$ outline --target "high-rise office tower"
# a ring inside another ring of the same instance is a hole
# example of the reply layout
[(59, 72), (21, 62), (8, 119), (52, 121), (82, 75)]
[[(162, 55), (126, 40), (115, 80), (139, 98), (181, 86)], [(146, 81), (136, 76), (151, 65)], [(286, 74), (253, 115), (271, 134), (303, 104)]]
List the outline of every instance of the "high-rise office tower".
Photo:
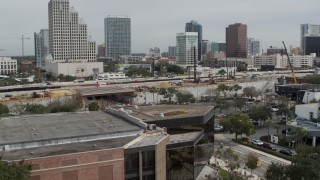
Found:
[(226, 55), (227, 57), (231, 57), (246, 58), (247, 56), (247, 25), (239, 23), (234, 24), (230, 25), (226, 28)]
[(45, 59), (47, 55), (48, 53), (49, 55), (49, 30), (47, 29), (43, 29), (38, 33), (34, 32), (34, 40), (35, 50), (36, 66), (39, 68), (44, 68), (45, 66)]
[(320, 36), (308, 36), (304, 37), (304, 51), (305, 55), (310, 55), (311, 53), (315, 53), (317, 57), (320, 57)]
[(69, 6), (69, 0), (50, 0), (48, 5), (49, 15), (49, 51), (53, 57), (53, 61), (58, 61), (65, 62), (63, 61), (72, 62), (91, 62), (96, 61), (96, 45), (94, 41), (90, 40), (88, 42), (87, 29), (87, 25), (81, 18), (79, 21), (79, 16), (77, 11)]
[(304, 54), (307, 54), (305, 47), (306, 45), (306, 38), (304, 37), (315, 37), (320, 36), (320, 25), (312, 24), (301, 24), (301, 35), (300, 40), (301, 48), (304, 52)]
[(156, 58), (161, 57), (161, 55), (160, 48), (156, 47), (154, 48), (149, 48), (149, 57), (158, 57)]
[(129, 17), (123, 16), (109, 16), (104, 19), (105, 36), (106, 56), (107, 58), (111, 58), (114, 60), (118, 60), (121, 56), (126, 55), (130, 55), (131, 53), (131, 21)]
[(255, 38), (248, 38), (247, 41), (247, 49), (248, 47), (247, 52), (248, 56), (252, 56), (259, 55), (260, 53), (260, 41), (258, 40), (253, 39)]
[(176, 46), (169, 46), (168, 49), (168, 57), (176, 57)]
[(198, 34), (198, 60), (201, 60), (202, 50), (202, 26), (196, 21), (192, 20), (191, 22), (187, 23), (186, 24), (185, 28), (185, 32), (197, 32)]
[[(193, 65), (195, 58), (197, 61), (198, 57), (198, 33), (196, 32), (187, 32), (183, 33), (177, 33), (176, 38), (176, 64), (179, 65), (184, 66)], [(195, 53), (195, 57), (194, 55)]]

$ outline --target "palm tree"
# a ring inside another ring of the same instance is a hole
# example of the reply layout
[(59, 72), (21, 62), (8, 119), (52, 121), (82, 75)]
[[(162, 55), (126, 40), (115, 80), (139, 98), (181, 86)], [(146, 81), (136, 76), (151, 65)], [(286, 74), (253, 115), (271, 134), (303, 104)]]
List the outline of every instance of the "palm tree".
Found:
[[(309, 136), (309, 132), (303, 127), (296, 127), (289, 133), (292, 135), (294, 135), (297, 143), (301, 143), (303, 139), (304, 138)], [(306, 143), (305, 140), (304, 143)]]

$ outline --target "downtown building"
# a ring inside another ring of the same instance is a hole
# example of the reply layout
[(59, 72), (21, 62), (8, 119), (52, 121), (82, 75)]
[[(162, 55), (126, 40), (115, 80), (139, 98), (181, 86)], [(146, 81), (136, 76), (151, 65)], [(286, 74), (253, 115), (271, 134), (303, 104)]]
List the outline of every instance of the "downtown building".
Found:
[(184, 33), (177, 33), (176, 38), (176, 64), (180, 66), (186, 67), (189, 66), (193, 66), (195, 62), (195, 60), (197, 65), (198, 55), (198, 33), (196, 32), (186, 32)]
[(129, 17), (125, 16), (109, 16), (104, 19), (105, 41), (106, 51), (105, 49), (106, 57), (107, 58), (111, 59), (115, 61), (119, 60), (121, 56), (129, 56), (131, 53), (131, 21)]
[(34, 32), (34, 39), (35, 51), (36, 67), (43, 69), (45, 69), (45, 59), (46, 57), (49, 53), (49, 30), (47, 29), (43, 29), (38, 33)]
[(186, 22), (185, 28), (185, 32), (197, 32), (198, 36), (198, 54), (197, 56), (199, 61), (201, 60), (202, 54), (202, 28), (201, 24), (200, 24), (196, 21), (193, 20), (191, 21), (187, 23)]
[(176, 46), (169, 46), (168, 49), (168, 57), (171, 58), (175, 58), (176, 56)]
[(226, 57), (246, 58), (247, 58), (247, 25), (239, 23), (234, 24), (230, 25), (226, 28)]
[(300, 41), (301, 49), (305, 50), (304, 51), (304, 54), (310, 55), (306, 48), (306, 37), (316, 37), (320, 36), (320, 25), (316, 24), (301, 24), (300, 31)]
[(247, 53), (249, 57), (251, 56), (255, 56), (260, 55), (261, 44), (260, 41), (253, 38), (248, 38), (247, 43)]
[(70, 8), (69, 0), (50, 0), (48, 5), (49, 17), (49, 52), (51, 56), (47, 56), (45, 61), (46, 61), (45, 67), (47, 72), (57, 75), (61, 74), (75, 76), (92, 76), (97, 73), (103, 71), (103, 67), (102, 63), (96, 61), (96, 42), (92, 40), (92, 38), (88, 36), (87, 29), (87, 25), (84, 20), (79, 18), (79, 15), (75, 8)]

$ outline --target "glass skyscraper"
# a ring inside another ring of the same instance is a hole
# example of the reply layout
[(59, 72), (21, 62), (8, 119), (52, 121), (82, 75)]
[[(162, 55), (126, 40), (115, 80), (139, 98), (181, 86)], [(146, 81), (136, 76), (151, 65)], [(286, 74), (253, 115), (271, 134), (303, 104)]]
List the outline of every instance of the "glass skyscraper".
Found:
[(43, 29), (38, 33), (34, 32), (34, 40), (35, 50), (36, 66), (40, 68), (44, 68), (45, 66), (45, 59), (47, 55), (48, 53), (49, 55), (49, 30), (47, 29)]
[(185, 32), (197, 32), (198, 36), (198, 60), (201, 60), (202, 50), (202, 27), (198, 22), (193, 20), (194, 21), (192, 21), (188, 23), (186, 23), (185, 30)]
[(111, 58), (113, 60), (119, 60), (121, 56), (126, 55), (130, 55), (131, 53), (131, 19), (125, 16), (109, 16), (104, 19), (105, 32), (105, 36), (106, 56), (107, 58)]
[[(176, 38), (176, 64), (179, 65), (184, 66), (193, 65), (194, 63), (194, 59), (198, 59), (198, 53), (195, 53), (195, 57), (194, 55), (194, 51), (198, 52), (198, 33), (194, 32), (187, 32), (183, 33), (177, 33)], [(195, 47), (195, 51), (194, 49)]]

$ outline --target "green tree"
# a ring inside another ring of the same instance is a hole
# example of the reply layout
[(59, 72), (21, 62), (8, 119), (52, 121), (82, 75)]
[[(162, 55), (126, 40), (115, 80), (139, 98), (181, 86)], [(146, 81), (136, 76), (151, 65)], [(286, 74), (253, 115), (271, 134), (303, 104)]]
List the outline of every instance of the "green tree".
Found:
[(240, 99), (235, 99), (234, 104), (235, 108), (238, 108), (240, 111), (241, 112), (243, 107), (246, 105), (246, 100), (242, 98)]
[(257, 168), (257, 167), (259, 160), (259, 159), (256, 154), (252, 153), (249, 153), (247, 156), (247, 160), (245, 164), (251, 171), (251, 175), (252, 175), (252, 171), (256, 168)]
[(3, 116), (9, 114), (9, 108), (6, 106), (8, 105), (0, 104), (0, 116)]
[(216, 90), (223, 93), (224, 97), (226, 98), (228, 94), (230, 88), (231, 87), (225, 84), (219, 84)]
[(224, 128), (225, 129), (231, 133), (235, 133), (235, 137), (237, 140), (238, 135), (240, 135), (244, 134), (248, 136), (253, 132), (254, 127), (249, 118), (248, 115), (244, 114), (232, 114), (234, 115), (223, 117), (224, 118), (220, 119), (220, 123)]
[(177, 101), (179, 104), (188, 103), (193, 103), (195, 102), (195, 98), (194, 98), (193, 94), (192, 94), (189, 92), (184, 92), (178, 91), (176, 94)]
[(167, 92), (164, 96), (164, 98), (168, 98), (170, 103), (172, 98), (177, 92), (178, 92), (175, 88), (171, 87), (167, 89)]
[(17, 163), (9, 163), (5, 161), (2, 161), (2, 157), (0, 155), (0, 179), (3, 180), (27, 180), (31, 173), (31, 168), (32, 170), (31, 164), (25, 163), (23, 160)]
[(224, 159), (225, 159), (227, 163), (228, 171), (230, 175), (229, 179), (232, 179), (234, 175), (232, 172), (236, 169), (240, 167), (239, 161), (239, 157), (238, 154), (234, 153), (234, 151), (230, 148), (229, 148), (225, 150), (222, 155)]
[(245, 87), (243, 90), (243, 95), (246, 97), (250, 97), (251, 99), (257, 95), (257, 91), (255, 87), (253, 86), (249, 86), (251, 87)]
[(111, 61), (113, 62), (109, 62), (105, 67), (104, 65), (104, 72), (117, 72), (117, 66), (116, 66), (118, 62), (117, 62)]
[(315, 84), (320, 84), (320, 75), (316, 74), (317, 75), (307, 75), (303, 77), (303, 81), (306, 83)]
[(238, 91), (242, 89), (242, 86), (241, 86), (237, 84), (236, 84), (232, 86), (228, 89), (233, 92), (233, 96), (236, 98), (238, 95)]
[(303, 142), (303, 138), (305, 138), (306, 139), (309, 135), (308, 131), (303, 127), (299, 126), (301, 127), (295, 127), (295, 128), (291, 130), (289, 134), (292, 135), (296, 136), (295, 137), (296, 146), (297, 145), (299, 145), (299, 143), (306, 143), (304, 142)]
[(153, 102), (155, 102), (154, 95), (156, 93), (158, 93), (158, 89), (155, 87), (151, 87), (149, 90), (149, 92), (153, 94)]
[(238, 65), (237, 68), (237, 72), (247, 71), (247, 66), (244, 64), (242, 63)]
[(224, 77), (226, 73), (227, 72), (223, 69), (222, 69), (218, 71), (217, 75), (221, 77), (222, 77), (221, 79), (221, 81), (223, 77), (224, 79)]
[(146, 77), (150, 77), (151, 75), (151, 73), (147, 70), (144, 68), (131, 68), (126, 74), (126, 76), (131, 77), (139, 76)]
[(269, 166), (265, 174), (266, 179), (269, 180), (280, 180), (284, 179), (283, 180), (287, 179), (285, 172), (286, 172), (286, 166), (272, 162)]
[(259, 120), (265, 122), (267, 120), (272, 118), (272, 114), (270, 109), (266, 107), (257, 107), (259, 108), (255, 108), (251, 110), (251, 113), (249, 113), (250, 118), (255, 120)]
[(47, 112), (48, 111), (47, 107), (41, 104), (27, 104), (25, 107), (25, 113), (30, 114), (43, 114)]
[(89, 106), (88, 107), (89, 111), (99, 111), (100, 108), (98, 102), (93, 102), (89, 103)]

